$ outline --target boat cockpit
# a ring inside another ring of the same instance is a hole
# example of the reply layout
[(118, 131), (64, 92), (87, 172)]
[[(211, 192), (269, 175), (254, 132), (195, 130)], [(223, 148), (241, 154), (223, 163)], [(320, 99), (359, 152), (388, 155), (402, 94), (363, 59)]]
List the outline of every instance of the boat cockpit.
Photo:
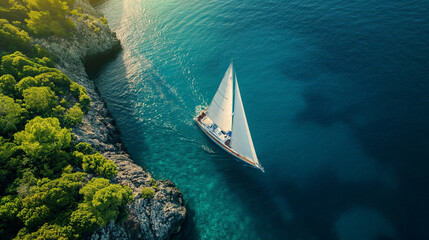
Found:
[(230, 131), (227, 133), (224, 131), (213, 122), (209, 117), (204, 114), (206, 116), (203, 116), (200, 122), (206, 127), (209, 132), (210, 132), (215, 136), (223, 143), (227, 145), (229, 147), (230, 140), (231, 136), (231, 131)]

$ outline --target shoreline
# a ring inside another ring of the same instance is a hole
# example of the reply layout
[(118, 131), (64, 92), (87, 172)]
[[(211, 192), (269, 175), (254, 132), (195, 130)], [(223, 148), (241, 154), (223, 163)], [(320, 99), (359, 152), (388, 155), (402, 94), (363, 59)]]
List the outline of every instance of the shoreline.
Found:
[[(100, 23), (96, 26), (102, 30), (95, 32), (83, 21), (78, 21), (74, 18), (77, 27), (73, 39), (50, 38), (46, 39), (36, 39), (34, 41), (59, 57), (59, 61), (55, 66), (71, 79), (86, 88), (91, 100), (91, 108), (84, 116), (83, 123), (72, 131), (77, 136), (77, 142), (88, 142), (105, 157), (115, 163), (118, 169), (118, 175), (111, 182), (129, 186), (133, 190), (134, 201), (127, 206), (128, 216), (126, 220), (120, 223), (113, 221), (92, 234), (91, 239), (168, 239), (179, 232), (186, 217), (186, 209), (182, 194), (170, 180), (161, 181), (152, 179), (151, 174), (135, 164), (127, 152), (120, 139), (119, 130), (105, 103), (101, 97), (95, 83), (90, 79), (87, 71), (96, 71), (120, 52), (122, 48), (120, 41), (107, 25)], [(82, 8), (83, 12), (91, 16), (101, 17), (102, 15), (86, 0), (76, 0), (75, 6)], [(141, 198), (141, 190), (145, 187), (149, 187), (154, 184), (158, 185), (153, 199), (148, 200)]]

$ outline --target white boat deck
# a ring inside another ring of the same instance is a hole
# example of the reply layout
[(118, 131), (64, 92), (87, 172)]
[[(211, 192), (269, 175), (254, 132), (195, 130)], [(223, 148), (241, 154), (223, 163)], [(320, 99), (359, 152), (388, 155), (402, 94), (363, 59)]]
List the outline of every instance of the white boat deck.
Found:
[(198, 125), (208, 137), (212, 139), (218, 146), (222, 148), (235, 157), (241, 160), (254, 167), (259, 169), (263, 172), (265, 171), (261, 166), (257, 165), (250, 160), (245, 157), (239, 154), (233, 149), (229, 146), (229, 142), (231, 138), (229, 134), (221, 130), (209, 117), (205, 115), (205, 110), (203, 110), (198, 116), (194, 118), (194, 119)]
[(230, 136), (221, 129), (207, 116), (205, 116), (201, 121), (202, 125), (206, 128), (207, 131), (211, 132), (214, 136), (218, 138), (218, 140), (225, 144), (226, 141), (230, 139)]

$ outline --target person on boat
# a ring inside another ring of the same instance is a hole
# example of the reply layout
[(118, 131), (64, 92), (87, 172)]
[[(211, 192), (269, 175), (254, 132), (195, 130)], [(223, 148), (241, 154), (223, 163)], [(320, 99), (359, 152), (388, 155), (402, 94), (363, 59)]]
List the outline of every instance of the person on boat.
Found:
[(198, 121), (201, 122), (201, 119), (205, 117), (206, 115), (206, 113), (204, 112), (198, 117)]
[(230, 140), (229, 138), (226, 142), (225, 140), (225, 146), (226, 144), (229, 148), (230, 146)]

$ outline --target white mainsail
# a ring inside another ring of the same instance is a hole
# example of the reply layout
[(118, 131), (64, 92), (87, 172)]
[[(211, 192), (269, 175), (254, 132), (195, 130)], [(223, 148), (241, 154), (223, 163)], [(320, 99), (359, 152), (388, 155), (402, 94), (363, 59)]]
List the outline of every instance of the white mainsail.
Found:
[(235, 75), (235, 90), (234, 111), (232, 129), (233, 127), (231, 138), (231, 148), (241, 155), (247, 158), (257, 165), (260, 166), (254, 147), (247, 121), (244, 110), (237, 80), (237, 78)]
[(219, 87), (210, 105), (207, 109), (206, 113), (223, 131), (228, 132), (231, 130), (232, 120), (232, 112), (233, 90), (233, 66), (232, 61), (225, 74)]

